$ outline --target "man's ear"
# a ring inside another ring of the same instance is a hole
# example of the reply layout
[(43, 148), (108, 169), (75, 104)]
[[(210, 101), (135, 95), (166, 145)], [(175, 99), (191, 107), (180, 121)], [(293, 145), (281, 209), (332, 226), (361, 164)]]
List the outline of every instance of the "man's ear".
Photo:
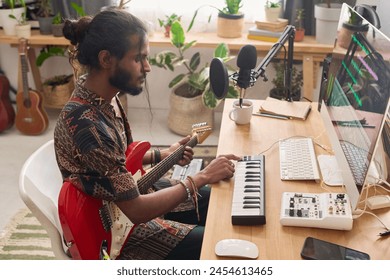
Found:
[(109, 51), (105, 50), (101, 50), (103, 51), (100, 51), (98, 56), (99, 60), (99, 62), (100, 66), (104, 69), (110, 68), (112, 63), (112, 57)]

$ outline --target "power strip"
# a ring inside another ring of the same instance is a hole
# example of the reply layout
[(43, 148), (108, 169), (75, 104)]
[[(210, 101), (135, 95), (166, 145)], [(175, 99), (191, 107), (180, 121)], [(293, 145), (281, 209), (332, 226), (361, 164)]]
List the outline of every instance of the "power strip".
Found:
[(390, 196), (388, 195), (378, 195), (370, 197), (367, 200), (367, 206), (372, 210), (379, 209), (383, 208), (390, 207)]

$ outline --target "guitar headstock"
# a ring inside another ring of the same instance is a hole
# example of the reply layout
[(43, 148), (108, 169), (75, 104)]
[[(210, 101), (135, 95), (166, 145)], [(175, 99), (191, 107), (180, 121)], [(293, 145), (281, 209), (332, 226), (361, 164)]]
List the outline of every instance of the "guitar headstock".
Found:
[(19, 54), (22, 54), (23, 55), (27, 53), (28, 46), (28, 42), (27, 39), (23, 38), (20, 38), (19, 40), (19, 44), (18, 51), (19, 49)]
[(199, 144), (203, 142), (211, 133), (212, 131), (212, 127), (206, 124), (208, 123), (204, 122), (203, 123), (199, 123), (192, 125), (192, 135), (196, 135)]

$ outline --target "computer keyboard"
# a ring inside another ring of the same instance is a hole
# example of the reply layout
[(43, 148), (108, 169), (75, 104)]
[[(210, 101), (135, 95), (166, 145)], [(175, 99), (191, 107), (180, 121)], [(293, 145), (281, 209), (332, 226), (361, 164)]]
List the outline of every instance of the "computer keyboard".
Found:
[(317, 163), (316, 158), (313, 142), (311, 138), (290, 138), (290, 139), (279, 140), (280, 169), (280, 176), (282, 180), (320, 180), (320, 174)]
[(354, 178), (355, 182), (357, 186), (363, 186), (364, 184), (365, 176), (369, 167), (369, 164), (367, 158), (367, 151), (364, 150), (348, 142), (342, 141), (340, 141), (340, 144), (349, 165)]

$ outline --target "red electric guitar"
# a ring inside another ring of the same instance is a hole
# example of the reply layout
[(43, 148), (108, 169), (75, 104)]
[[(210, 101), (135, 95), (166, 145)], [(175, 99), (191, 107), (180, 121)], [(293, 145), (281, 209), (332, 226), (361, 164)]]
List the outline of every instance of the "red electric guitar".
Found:
[(0, 74), (0, 132), (10, 128), (14, 124), (15, 116), (15, 112), (13, 107), (11, 103), (9, 95), (10, 85), (9, 81), (6, 76)]
[[(113, 202), (109, 202), (96, 199), (86, 194), (79, 190), (69, 182), (65, 182), (62, 187), (59, 196), (58, 206), (59, 216), (65, 240), (73, 259), (104, 259), (104, 255), (108, 255), (111, 259), (115, 259), (120, 255), (123, 245), (126, 241), (134, 225)], [(140, 193), (144, 193), (174, 165), (181, 159), (185, 146), (181, 146), (177, 149), (169, 156), (165, 158), (147, 173), (142, 169), (142, 160), (144, 155), (150, 148), (150, 142), (135, 142), (128, 146), (126, 154), (126, 167), (133, 175), (137, 182)], [(194, 126), (192, 136), (186, 146), (194, 147), (205, 140), (211, 132), (211, 127), (203, 123)], [(137, 174), (142, 175), (137, 181)]]
[(26, 58), (28, 47), (27, 43), (27, 39), (21, 38), (19, 41), (19, 52), (22, 70), (23, 90), (22, 92), (18, 92), (16, 97), (17, 109), (15, 124), (16, 128), (22, 133), (28, 135), (37, 135), (43, 133), (47, 129), (48, 125), (48, 118), (47, 114), (42, 105), (42, 97), (40, 93), (36, 91), (29, 89), (27, 76), (28, 68), (27, 58)]

